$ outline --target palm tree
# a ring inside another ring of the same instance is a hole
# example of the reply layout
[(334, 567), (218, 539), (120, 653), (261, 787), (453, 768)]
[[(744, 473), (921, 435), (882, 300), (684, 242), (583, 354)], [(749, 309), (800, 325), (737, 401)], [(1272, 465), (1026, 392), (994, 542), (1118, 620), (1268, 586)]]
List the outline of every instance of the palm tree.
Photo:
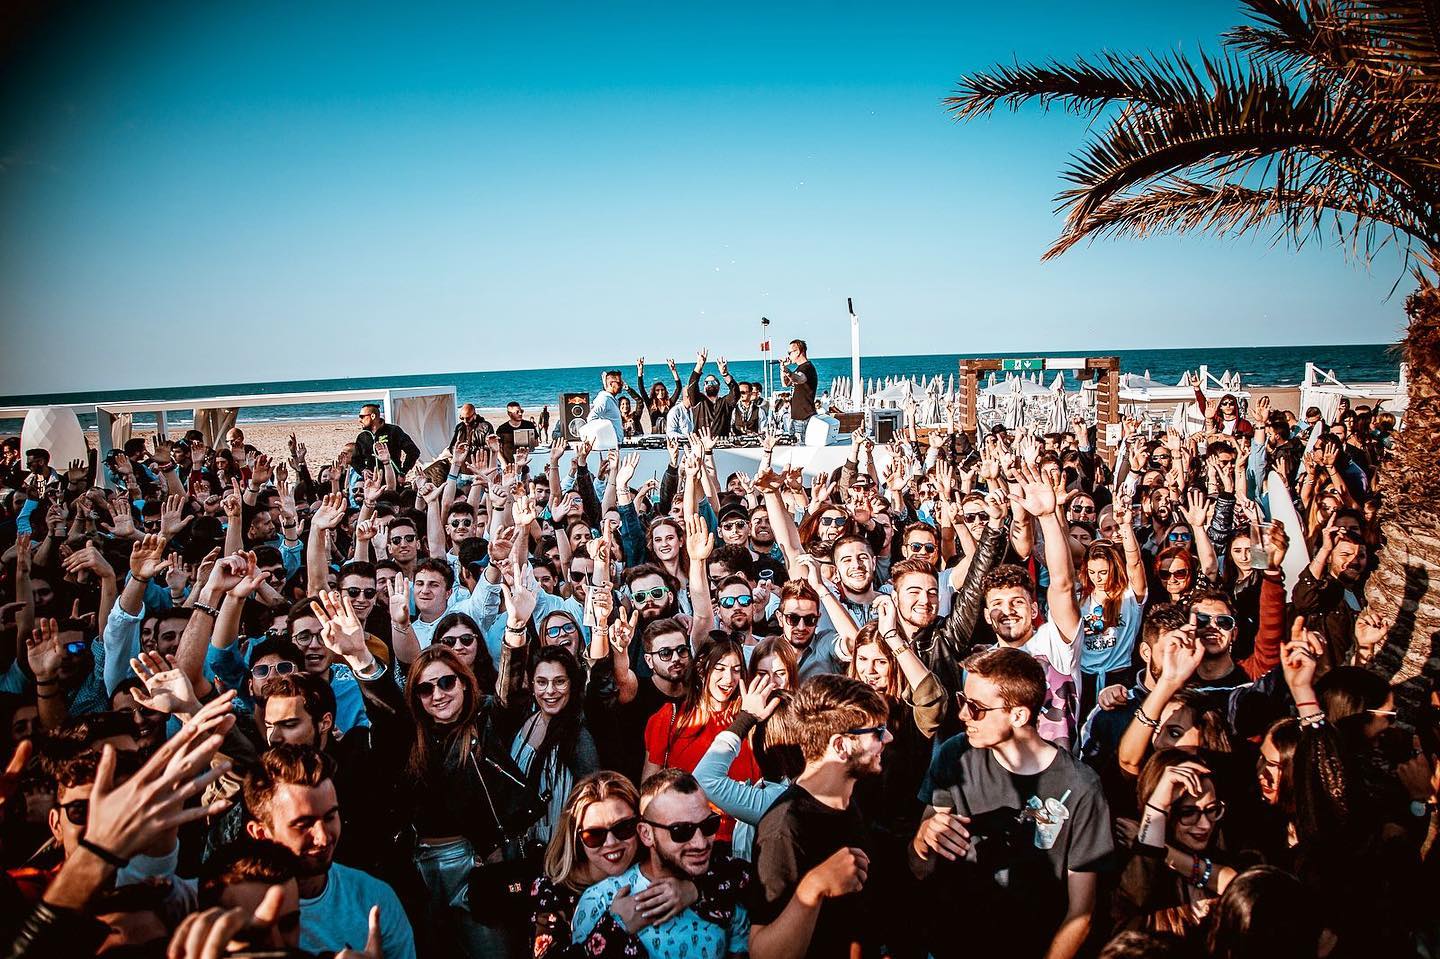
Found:
[(1066, 215), (1063, 230), (1044, 258), (1058, 256), (1083, 239), (1200, 230), (1232, 235), (1264, 229), (1297, 247), (1309, 241), (1330, 241), (1365, 263), (1388, 244), (1397, 244), (1420, 287), (1405, 304), (1411, 321), (1401, 350), (1412, 372), (1405, 426), (1379, 481), (1384, 548), (1367, 590), (1367, 601), (1395, 622), (1373, 665), (1417, 699), (1423, 672), (1433, 673), (1440, 636), (1440, 473), (1434, 454), (1440, 447), (1440, 229), (1440, 0), (1242, 0), (1249, 22), (1226, 33), (1220, 53), (1198, 57), (1113, 55), (1036, 65), (1000, 65), (962, 78), (946, 105), (957, 119), (966, 120), (1036, 101), (1100, 120), (1064, 175), (1070, 186), (1056, 197)]

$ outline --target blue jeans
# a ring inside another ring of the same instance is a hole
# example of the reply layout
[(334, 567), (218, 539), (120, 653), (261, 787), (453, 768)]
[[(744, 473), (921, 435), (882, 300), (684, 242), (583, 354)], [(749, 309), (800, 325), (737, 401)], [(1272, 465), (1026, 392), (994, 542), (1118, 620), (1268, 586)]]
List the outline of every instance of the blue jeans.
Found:
[(471, 916), (468, 904), (469, 876), (476, 862), (473, 847), (467, 839), (436, 845), (417, 843), (413, 860), (428, 891), (427, 923), (434, 946), (442, 954), (478, 959), (511, 955), (512, 944), (505, 930), (479, 923)]

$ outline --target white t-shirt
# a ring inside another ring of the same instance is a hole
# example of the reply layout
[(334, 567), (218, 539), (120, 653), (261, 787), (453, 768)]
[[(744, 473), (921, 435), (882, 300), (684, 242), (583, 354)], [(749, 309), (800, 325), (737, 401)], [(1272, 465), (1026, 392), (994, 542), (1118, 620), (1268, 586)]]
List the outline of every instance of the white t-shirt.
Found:
[(1075, 643), (1066, 642), (1054, 621), (1048, 621), (1039, 627), (1022, 648), (1045, 667), (1048, 695), (1038, 721), (1038, 727), (1042, 738), (1052, 742), (1064, 742), (1072, 745), (1078, 742), (1078, 681), (1079, 663)]

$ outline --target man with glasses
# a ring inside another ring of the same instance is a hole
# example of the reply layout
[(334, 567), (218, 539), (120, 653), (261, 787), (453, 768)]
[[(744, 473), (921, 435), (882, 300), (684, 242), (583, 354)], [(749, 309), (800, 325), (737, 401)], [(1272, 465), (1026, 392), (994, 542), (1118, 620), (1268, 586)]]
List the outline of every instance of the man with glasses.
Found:
[(1109, 812), (1097, 775), (1043, 737), (1036, 723), (1048, 697), (1046, 671), (1022, 650), (1000, 647), (975, 653), (964, 661), (964, 691), (957, 699), (965, 731), (941, 745), (919, 794), (927, 804), (923, 821), (907, 852), (915, 876), (944, 886), (936, 900), (952, 904), (953, 911), (934, 916), (927, 943), (936, 959), (998, 950), (1007, 955), (1068, 959), (1079, 952), (1089, 933), (1097, 903), (1098, 875), (1114, 851)]
[(844, 673), (844, 664), (836, 655), (837, 633), (833, 628), (821, 625), (821, 595), (812, 584), (804, 579), (792, 579), (781, 588), (778, 617), (783, 635), (796, 651), (798, 659), (798, 674), (794, 681), (796, 684), (812, 676), (823, 673)]
[(639, 642), (647, 669), (643, 677), (631, 669), (629, 654), (618, 652), (593, 664), (585, 701), (587, 724), (598, 746), (603, 768), (616, 769), (633, 780), (638, 779), (644, 763), (644, 732), (649, 719), (668, 703), (680, 707), (685, 695), (692, 657), (689, 628), (677, 618), (664, 618), (644, 624), (639, 631)]
[(756, 641), (753, 630), (756, 614), (763, 611), (753, 608), (754, 598), (750, 582), (743, 575), (730, 575), (716, 585), (716, 615), (720, 630), (725, 636), (748, 648), (754, 645)]
[(1250, 683), (1253, 679), (1232, 657), (1234, 643), (1238, 632), (1238, 624), (1231, 601), (1227, 594), (1219, 591), (1207, 591), (1197, 595), (1190, 603), (1190, 620), (1195, 629), (1195, 636), (1204, 649), (1204, 654), (1196, 670), (1194, 685), (1207, 691), (1226, 692)]
[(617, 398), (624, 388), (623, 374), (618, 370), (606, 370), (602, 376), (602, 388), (596, 395), (586, 419), (587, 424), (603, 420), (611, 425), (615, 436), (615, 441), (617, 445), (625, 439), (624, 424), (620, 411)]
[[(803, 439), (809, 421), (816, 413), (815, 399), (818, 386), (818, 375), (814, 366), (808, 358), (808, 346), (804, 340), (797, 339), (791, 341), (788, 348), (786, 362), (781, 364), (781, 384), (792, 389), (789, 407), (792, 434)], [(790, 369), (787, 363), (795, 368)]]
[(760, 819), (754, 843), (754, 861), (761, 892), (752, 910), (750, 949), (752, 959), (792, 959), (803, 956), (833, 959), (876, 953), (890, 927), (874, 906), (875, 893), (865, 887), (875, 835), (851, 800), (858, 781), (880, 774), (883, 750), (893, 739), (886, 726), (889, 708), (881, 695), (860, 681), (837, 675), (820, 675), (803, 682), (789, 708), (787, 721), (797, 733), (806, 768)]
[[(696, 363), (690, 375), (684, 394), (687, 401), (695, 432), (709, 431), (716, 438), (731, 436), (734, 409), (738, 399), (739, 390), (738, 383), (730, 373), (725, 357), (717, 357), (716, 364), (721, 376), (705, 375), (702, 383), (701, 379), (708, 355), (707, 350), (702, 349), (697, 352)], [(720, 391), (722, 379), (728, 392), (722, 397)]]
[(379, 462), (375, 448), (378, 442), (386, 444), (398, 475), (405, 476), (420, 458), (420, 450), (413, 440), (397, 425), (385, 421), (379, 406), (375, 404), (367, 404), (361, 407), (358, 418), (361, 429), (355, 441), (351, 462), (352, 469), (359, 473), (377, 468)]
[(414, 578), (419, 551), (419, 537), (418, 528), (414, 520), (408, 514), (400, 514), (392, 518), (387, 531), (388, 558), (399, 566), (403, 574), (408, 578)]
[(337, 735), (343, 736), (355, 727), (368, 727), (370, 723), (358, 678), (376, 679), (385, 672), (384, 663), (372, 653), (357, 656), (354, 664), (337, 662), (334, 653), (321, 640), (322, 625), (309, 598), (295, 603), (291, 608), (288, 623), (288, 637), (301, 652), (305, 672), (328, 681), (336, 699), (335, 728)]
[(628, 870), (590, 886), (581, 896), (573, 917), (572, 934), (574, 944), (584, 944), (600, 921), (612, 912), (643, 945), (651, 957), (685, 957), (689, 959), (724, 959), (747, 952), (749, 921), (744, 907), (736, 904), (727, 923), (718, 923), (695, 912), (692, 906), (658, 924), (641, 912), (634, 898), (654, 883), (668, 879), (692, 881), (709, 871), (721, 817), (711, 809), (703, 790), (690, 773), (668, 768), (651, 776), (642, 786), (639, 797), (640, 821), (637, 828), (642, 850)]
[(497, 426), (495, 432), (502, 451), (506, 457), (513, 458), (516, 447), (516, 439), (515, 435), (517, 431), (529, 431), (533, 436), (537, 431), (536, 423), (523, 417), (524, 409), (518, 402), (512, 401), (506, 406), (507, 418)]

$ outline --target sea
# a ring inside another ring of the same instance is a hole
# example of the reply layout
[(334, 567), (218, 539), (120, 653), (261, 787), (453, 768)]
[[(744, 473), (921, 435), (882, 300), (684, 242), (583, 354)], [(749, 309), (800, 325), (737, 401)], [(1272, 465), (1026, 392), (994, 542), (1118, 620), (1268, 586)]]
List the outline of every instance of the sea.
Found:
[[(396, 376), (196, 385), (159, 388), (138, 386), (127, 390), (0, 397), (0, 407), (158, 400), (182, 400), (234, 395), (377, 389), (410, 387), (455, 385), (458, 403), (470, 402), (481, 408), (498, 408), (513, 400), (523, 404), (529, 416), (547, 405), (554, 411), (561, 392), (598, 390), (604, 366), (520, 370), (502, 370)], [(1214, 375), (1238, 371), (1247, 384), (1270, 386), (1295, 385), (1302, 381), (1306, 360), (1350, 382), (1391, 382), (1399, 378), (1399, 359), (1393, 344), (1245, 347), (1096, 351), (1090, 354), (1119, 356), (1122, 371), (1146, 375), (1160, 382), (1177, 383), (1184, 373), (1205, 364)], [(946, 376), (957, 373), (962, 354), (862, 356), (861, 376), (866, 379)], [(240, 422), (320, 420), (354, 416), (360, 401), (270, 406), (239, 410)], [(813, 358), (822, 392), (834, 378), (851, 375), (850, 357)], [(731, 372), (739, 379), (762, 382), (761, 360), (731, 361)], [(1074, 351), (1062, 353), (985, 354), (997, 358), (1077, 356)], [(647, 385), (658, 376), (670, 383), (664, 363), (647, 365)], [(0, 419), (0, 432), (18, 432), (21, 421)], [(170, 425), (189, 423), (188, 412), (169, 415)], [(680, 360), (682, 378), (693, 368), (693, 360)], [(628, 383), (634, 384), (634, 367), (622, 365)], [(83, 426), (93, 426), (94, 415), (80, 415)], [(137, 426), (154, 420), (137, 414)]]

